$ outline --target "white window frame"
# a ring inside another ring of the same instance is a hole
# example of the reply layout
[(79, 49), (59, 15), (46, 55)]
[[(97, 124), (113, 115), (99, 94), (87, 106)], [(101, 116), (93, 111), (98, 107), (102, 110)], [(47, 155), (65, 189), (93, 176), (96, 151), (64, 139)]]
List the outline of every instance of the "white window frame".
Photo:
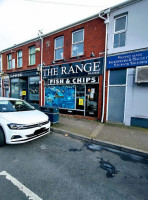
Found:
[[(22, 66), (18, 66), (19, 62), (18, 62), (21, 57), (22, 60), (22, 55), (20, 58), (19, 56), (19, 52), (22, 52), (22, 50), (18, 50), (17, 53), (17, 68), (21, 68)], [(22, 61), (22, 65), (23, 65), (23, 59)]]
[[(115, 40), (114, 42), (115, 35), (117, 35), (121, 33), (124, 33), (124, 31), (126, 35), (127, 30), (127, 14), (124, 14), (118, 17), (115, 17), (114, 22), (114, 28), (113, 41), (113, 48), (117, 48), (122, 47), (124, 46), (120, 46), (114, 47), (114, 44)], [(126, 17), (125, 28), (125, 29), (119, 31), (115, 31), (116, 25), (116, 20), (122, 18), (122, 17)], [(125, 46), (126, 44), (126, 36), (125, 37)]]
[[(10, 53), (8, 54), (7, 55), (7, 68), (8, 70), (12, 69), (12, 54)], [(11, 59), (9, 59), (9, 56), (11, 56)]]
[[(54, 39), (54, 60), (57, 60), (55, 61), (60, 60), (64, 58), (64, 36), (61, 36)], [(63, 49), (63, 55), (61, 59), (56, 59), (56, 50), (58, 50), (59, 49)], [(56, 40), (61, 38), (62, 38), (63, 38), (63, 46), (61, 46), (57, 48), (56, 47)]]
[[(83, 54), (74, 56), (72, 55), (73, 53), (73, 45), (83, 43), (84, 45), (84, 29), (82, 29), (72, 32), (72, 42), (71, 53), (71, 57), (81, 56), (84, 55), (84, 47), (83, 50)], [(74, 33), (78, 32), (82, 31), (83, 31), (83, 40), (75, 43), (73, 43), (73, 37)]]
[[(35, 45), (33, 45), (29, 47), (29, 65), (35, 65), (36, 61), (36, 53), (35, 52), (31, 54), (30, 51), (30, 50), (33, 46), (35, 49)], [(30, 54), (31, 55), (35, 55), (35, 63), (31, 64)]]

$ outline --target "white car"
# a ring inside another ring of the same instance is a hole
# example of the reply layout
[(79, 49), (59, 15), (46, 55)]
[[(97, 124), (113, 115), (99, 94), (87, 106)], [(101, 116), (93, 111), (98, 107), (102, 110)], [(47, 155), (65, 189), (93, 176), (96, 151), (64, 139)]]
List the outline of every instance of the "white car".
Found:
[(37, 110), (32, 106), (23, 100), (11, 98), (0, 97), (0, 146), (3, 146), (5, 143), (10, 144), (15, 144), (27, 142), (33, 140), (49, 133), (50, 131), (50, 122), (48, 116), (42, 112)]

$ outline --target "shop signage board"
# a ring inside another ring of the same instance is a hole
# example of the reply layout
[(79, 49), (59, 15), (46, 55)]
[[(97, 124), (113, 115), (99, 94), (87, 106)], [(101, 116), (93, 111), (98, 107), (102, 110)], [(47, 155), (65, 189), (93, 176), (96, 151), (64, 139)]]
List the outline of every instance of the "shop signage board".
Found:
[(38, 76), (39, 75), (37, 71), (29, 70), (31, 71), (25, 71), (17, 72), (9, 74), (9, 77), (12, 78), (18, 78), (28, 76)]
[(101, 74), (102, 74), (103, 58), (96, 58), (98, 59), (94, 59), (77, 62), (63, 64), (61, 65), (56, 65), (45, 67), (43, 67), (43, 79), (48, 79), (61, 78), (72, 77), (93, 76), (97, 76)]
[(111, 56), (107, 58), (107, 69), (111, 69), (120, 68), (139, 66), (148, 65), (148, 51), (137, 51), (139, 52), (134, 52), (126, 54), (117, 55), (115, 56)]
[(77, 78), (65, 78), (53, 79), (49, 79), (45, 80), (45, 85), (56, 85), (71, 84), (88, 84), (92, 83), (91, 84), (95, 83), (99, 83), (99, 77), (79, 77), (81, 78), (75, 77)]

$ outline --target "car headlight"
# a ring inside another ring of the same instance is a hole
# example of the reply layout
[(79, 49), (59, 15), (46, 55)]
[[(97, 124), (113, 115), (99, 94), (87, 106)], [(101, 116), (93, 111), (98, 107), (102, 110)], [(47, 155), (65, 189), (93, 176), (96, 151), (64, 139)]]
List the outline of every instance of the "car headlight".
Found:
[(16, 130), (20, 129), (18, 130), (23, 129), (27, 129), (27, 126), (24, 124), (19, 124), (12, 123), (8, 124), (8, 127), (11, 129)]

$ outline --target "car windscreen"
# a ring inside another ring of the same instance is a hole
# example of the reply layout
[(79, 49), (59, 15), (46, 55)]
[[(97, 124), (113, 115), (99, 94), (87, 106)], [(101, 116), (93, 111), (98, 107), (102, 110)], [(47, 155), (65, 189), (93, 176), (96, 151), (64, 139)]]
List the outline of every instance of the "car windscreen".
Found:
[(0, 112), (13, 112), (26, 111), (35, 110), (34, 107), (31, 106), (31, 105), (24, 101), (18, 100), (0, 100)]

